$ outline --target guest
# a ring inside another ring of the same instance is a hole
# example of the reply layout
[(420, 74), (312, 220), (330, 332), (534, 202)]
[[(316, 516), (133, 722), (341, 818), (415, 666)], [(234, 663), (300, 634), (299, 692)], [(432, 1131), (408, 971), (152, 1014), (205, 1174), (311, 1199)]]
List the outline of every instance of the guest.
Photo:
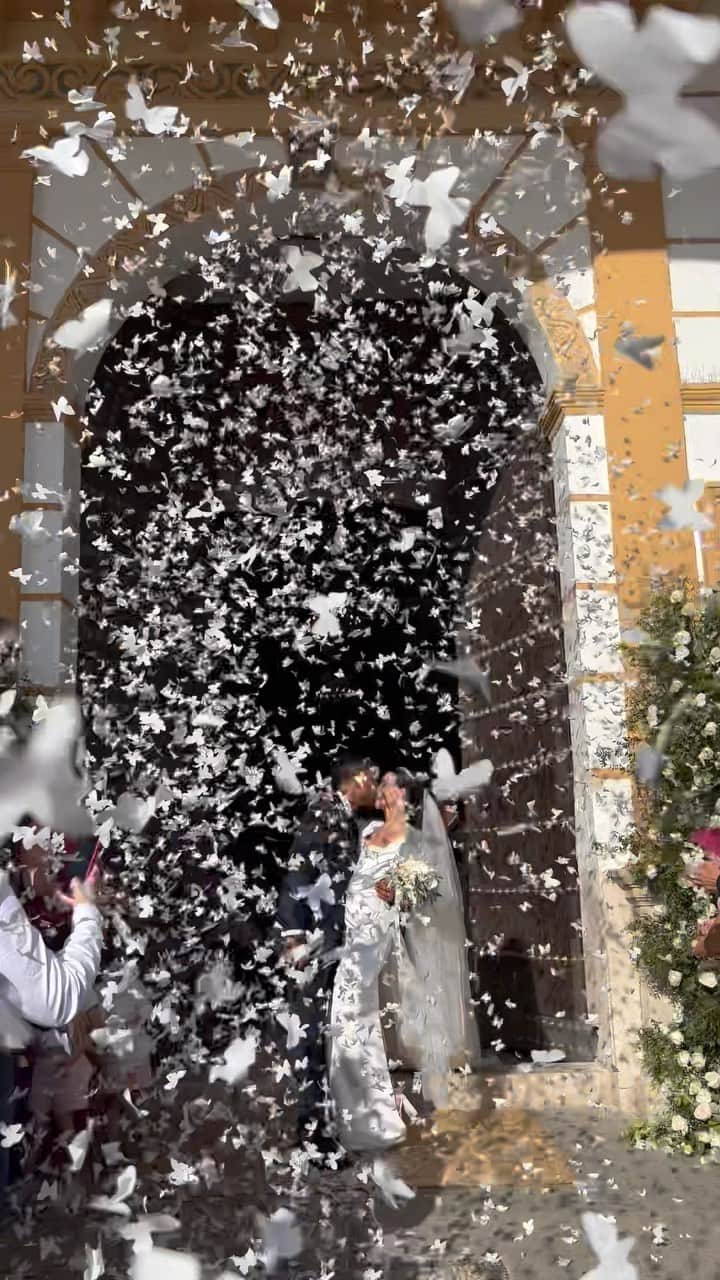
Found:
[[(35, 1123), (33, 1158), (38, 1165), (53, 1152), (59, 1139), (81, 1131), (87, 1123), (91, 1081), (99, 1065), (91, 1033), (104, 1024), (96, 992), (92, 988), (83, 1003), (83, 1007), (67, 1028), (39, 1032), (32, 1046), (32, 1079), (30, 1095), (30, 1111)], [(67, 866), (67, 855), (80, 852), (72, 843), (29, 820), (23, 823), (21, 838), (14, 843), (15, 890), (31, 923), (40, 931), (47, 946), (57, 953), (70, 935), (69, 914), (51, 865), (54, 848)]]
[[(8, 871), (1, 871), (0, 880), (0, 1112), (9, 1116), (9, 1102), (14, 1084), (13, 1054), (26, 1048), (34, 1038), (36, 1028), (64, 1028), (77, 1016), (92, 990), (100, 964), (102, 941), (101, 917), (93, 901), (93, 884), (74, 880), (63, 900), (72, 912), (71, 933), (63, 949), (56, 955), (45, 943), (41, 934), (30, 922), (12, 887)], [(4, 1159), (0, 1167), (0, 1201), (4, 1201), (7, 1184), (7, 1154), (3, 1152)]]

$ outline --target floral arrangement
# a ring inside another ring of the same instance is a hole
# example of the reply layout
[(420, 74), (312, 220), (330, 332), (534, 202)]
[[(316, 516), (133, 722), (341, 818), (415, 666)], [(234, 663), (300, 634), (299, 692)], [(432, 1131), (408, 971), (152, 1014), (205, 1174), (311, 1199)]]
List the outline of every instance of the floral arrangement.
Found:
[(388, 878), (395, 891), (395, 900), (402, 911), (409, 914), (436, 901), (440, 895), (440, 879), (434, 869), (421, 859), (414, 857), (406, 857), (397, 861), (391, 869)]
[(661, 1114), (649, 1122), (635, 1125), (630, 1133), (635, 1143), (720, 1160), (720, 977), (716, 961), (697, 958), (694, 949), (717, 908), (711, 896), (693, 887), (686, 878), (688, 866), (703, 857), (697, 838), (720, 826), (720, 590), (694, 592), (689, 585), (654, 595), (639, 621), (638, 643), (624, 652), (635, 678), (630, 699), (630, 723), (640, 795), (640, 817), (628, 840), (633, 881), (650, 892), (656, 909), (633, 925), (634, 956), (652, 991), (669, 999), (674, 1010), (669, 1025), (655, 1021), (639, 1033), (640, 1044), (646, 1069), (662, 1100)]

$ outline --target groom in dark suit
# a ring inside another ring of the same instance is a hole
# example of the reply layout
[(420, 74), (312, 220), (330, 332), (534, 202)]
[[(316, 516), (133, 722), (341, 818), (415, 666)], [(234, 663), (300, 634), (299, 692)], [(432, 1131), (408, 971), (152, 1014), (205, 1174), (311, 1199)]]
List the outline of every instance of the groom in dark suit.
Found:
[(287, 871), (279, 893), (277, 920), (283, 939), (283, 955), (293, 980), (291, 1011), (297, 1013), (306, 1030), (295, 1050), (289, 1052), (299, 1089), (299, 1140), (316, 1146), (326, 1157), (336, 1150), (329, 1114), (325, 1036), (338, 954), (344, 940), (346, 891), (358, 858), (360, 833), (356, 815), (371, 812), (375, 806), (378, 771), (369, 760), (347, 757), (336, 763), (331, 776), (332, 789), (315, 795), (304, 816), (292, 846)]

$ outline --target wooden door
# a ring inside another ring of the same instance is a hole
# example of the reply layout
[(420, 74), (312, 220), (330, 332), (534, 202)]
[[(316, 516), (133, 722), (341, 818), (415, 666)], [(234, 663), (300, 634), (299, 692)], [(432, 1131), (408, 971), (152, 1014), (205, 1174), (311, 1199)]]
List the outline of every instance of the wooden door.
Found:
[(547, 445), (534, 434), (507, 468), (494, 493), (470, 574), (460, 646), (490, 672), (491, 705), (479, 694), (461, 694), (463, 763), (488, 756), (495, 764), (492, 785), (468, 807), (463, 838), (469, 933), (473, 946), (476, 992), (483, 1045), (527, 1055), (532, 1049), (561, 1049), (570, 1061), (594, 1057), (595, 1033), (587, 1024), (580, 909), (575, 852), (573, 778), (553, 496)]

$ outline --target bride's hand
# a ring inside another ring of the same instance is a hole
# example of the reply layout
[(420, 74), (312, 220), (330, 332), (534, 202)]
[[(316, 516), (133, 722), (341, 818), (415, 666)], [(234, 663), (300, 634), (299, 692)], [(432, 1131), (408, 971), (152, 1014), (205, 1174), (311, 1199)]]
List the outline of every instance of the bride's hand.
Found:
[(397, 785), (393, 775), (389, 775), (382, 785), (382, 804), (386, 817), (386, 821), (406, 816), (406, 798), (404, 790)]
[(375, 885), (375, 890), (378, 897), (385, 903), (390, 906), (394, 905), (395, 897), (395, 890), (392, 884), (386, 879), (378, 881)]

